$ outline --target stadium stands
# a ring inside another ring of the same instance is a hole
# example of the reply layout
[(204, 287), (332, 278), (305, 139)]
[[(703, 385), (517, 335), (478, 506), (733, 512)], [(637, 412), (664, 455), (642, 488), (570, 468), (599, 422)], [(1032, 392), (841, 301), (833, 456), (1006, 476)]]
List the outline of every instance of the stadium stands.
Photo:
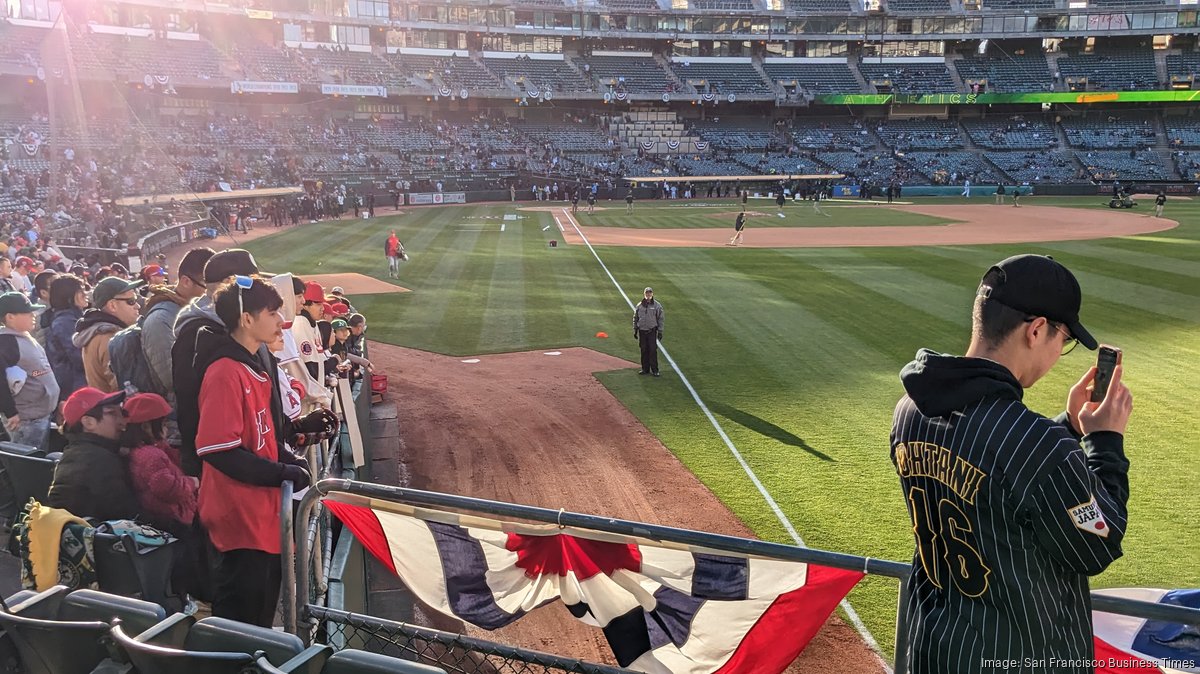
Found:
[(861, 88), (848, 65), (844, 63), (780, 62), (768, 62), (763, 64), (763, 69), (769, 77), (778, 82), (796, 82), (805, 89), (814, 94), (853, 93), (861, 93)]
[(763, 174), (819, 174), (825, 171), (823, 167), (807, 155), (786, 155), (775, 153), (743, 153), (734, 155), (735, 159), (752, 173)]
[(1025, 149), (1034, 150), (1057, 147), (1058, 139), (1050, 123), (1040, 118), (1016, 115), (1012, 117), (994, 116), (964, 120), (963, 125), (973, 142), (981, 147), (992, 149), (1007, 150)]
[(983, 8), (990, 10), (1046, 10), (1055, 8), (1055, 0), (983, 0)]
[(867, 130), (860, 123), (842, 118), (814, 120), (796, 120), (792, 125), (790, 132), (793, 144), (798, 148), (831, 150), (870, 147), (873, 143)]
[(13, 25), (6, 22), (0, 22), (0, 65), (7, 65), (21, 67), (37, 67), (40, 61), (40, 45), (48, 33), (45, 29)]
[(848, 14), (852, 11), (851, 2), (847, 0), (786, 0), (785, 7), (790, 11), (806, 14), (819, 14), (841, 15)]
[(609, 136), (597, 129), (575, 125), (565, 126), (558, 124), (543, 122), (530, 122), (522, 121), (514, 124), (515, 129), (525, 136), (540, 144), (549, 144), (561, 150), (584, 152), (608, 151), (612, 149)]
[(561, 60), (541, 60), (525, 58), (484, 58), (484, 65), (501, 80), (507, 79), (524, 91), (535, 90), (541, 91), (548, 90), (555, 92), (574, 91), (588, 91), (592, 89), (591, 84), (580, 75), (567, 63)]
[(406, 83), (406, 79), (393, 71), (387, 63), (369, 53), (323, 49), (305, 50), (304, 55), (309, 64), (315, 69), (333, 78), (335, 82), (362, 85), (397, 85)]
[(433, 56), (392, 54), (388, 58), (395, 68), (410, 79), (428, 83), (435, 78), (455, 91), (465, 88), (476, 91), (508, 88), (494, 75), (469, 57), (437, 57)]
[(1053, 87), (1052, 76), (1045, 56), (1039, 50), (1031, 54), (1021, 55), (978, 56), (967, 55), (954, 61), (955, 67), (961, 79), (965, 82), (972, 79), (987, 79), (987, 91), (998, 93), (1038, 91), (1050, 91)]
[(903, 159), (915, 170), (935, 184), (945, 184), (954, 185), (961, 184), (964, 179), (968, 178), (975, 183), (996, 183), (1000, 177), (992, 167), (980, 156), (974, 153), (959, 151), (948, 152), (905, 152)]
[(858, 68), (869, 84), (874, 81), (887, 81), (891, 83), (891, 91), (897, 93), (956, 93), (958, 89), (947, 67), (943, 64), (915, 63), (861, 63)]
[(952, 149), (964, 147), (957, 123), (949, 120), (926, 119), (924, 120), (889, 120), (878, 125), (875, 131), (885, 145), (903, 151), (918, 149)]
[(676, 62), (671, 65), (677, 76), (686, 83), (693, 84), (698, 91), (724, 95), (731, 93), (749, 95), (770, 95), (772, 91), (769, 85), (764, 81), (751, 63), (739, 62)]
[(728, 124), (709, 122), (695, 124), (694, 129), (704, 139), (709, 141), (716, 147), (738, 150), (745, 149), (763, 149), (780, 143), (780, 139), (773, 126), (767, 121), (763, 120), (757, 123), (740, 121)]
[(296, 82), (309, 81), (315, 79), (311, 66), (307, 63), (299, 51), (284, 47), (280, 49), (260, 42), (244, 41), (237, 41), (234, 46), (234, 55), (245, 79), (259, 81)]
[(631, 93), (661, 93), (668, 90), (672, 83), (668, 75), (653, 57), (598, 56), (589, 56), (584, 62), (588, 64), (590, 73), (601, 91), (611, 89)]
[(984, 156), (1017, 183), (1066, 183), (1079, 181), (1083, 176), (1068, 154), (1060, 152), (1031, 151), (1027, 152), (988, 152)]
[(1089, 90), (1105, 91), (1110, 90), (1147, 90), (1159, 88), (1160, 83), (1152, 50), (1148, 49), (1114, 49), (1090, 54), (1080, 53), (1062, 56), (1058, 60), (1058, 68), (1064, 78), (1073, 77), (1082, 77), (1087, 78)]
[(1172, 153), (1172, 157), (1175, 162), (1177, 170), (1181, 177), (1186, 180), (1196, 180), (1200, 181), (1200, 153), (1196, 153), (1187, 151), (1178, 151)]
[(885, 5), (889, 11), (898, 12), (943, 12), (950, 10), (950, 4), (949, 0), (886, 0)]
[(1200, 52), (1194, 51), (1184, 51), (1179, 54), (1167, 54), (1166, 61), (1168, 80), (1173, 76), (1190, 77), (1195, 77), (1200, 74)]
[(1098, 113), (1087, 117), (1063, 118), (1061, 124), (1071, 147), (1092, 149), (1135, 148), (1154, 146), (1156, 139), (1155, 123), (1150, 116), (1129, 114), (1120, 116), (1113, 114)]
[(885, 152), (869, 152), (859, 153), (848, 151), (837, 151), (835, 152), (818, 152), (814, 155), (817, 160), (835, 171), (856, 179), (870, 179), (876, 182), (886, 183), (896, 179), (904, 180), (911, 170), (901, 162)]
[(1087, 170), (1089, 175), (1095, 180), (1163, 180), (1171, 178), (1171, 171), (1165, 166), (1157, 153), (1151, 150), (1137, 151), (1075, 151), (1075, 157)]
[(1191, 148), (1200, 147), (1200, 121), (1193, 117), (1173, 116), (1164, 116), (1163, 120), (1169, 144), (1173, 148)]

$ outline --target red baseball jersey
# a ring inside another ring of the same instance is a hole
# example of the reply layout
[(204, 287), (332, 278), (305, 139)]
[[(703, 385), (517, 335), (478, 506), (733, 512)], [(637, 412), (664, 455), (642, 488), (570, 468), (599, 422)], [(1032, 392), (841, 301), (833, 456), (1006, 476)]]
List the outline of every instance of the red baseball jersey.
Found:
[[(222, 358), (213, 363), (205, 373), (199, 396), (200, 419), (196, 442), (198, 456), (244, 447), (265, 460), (279, 461), (270, 406), (271, 388), (277, 381), (247, 365), (229, 358)], [(202, 471), (199, 499), (200, 518), (214, 546), (222, 552), (238, 549), (252, 549), (274, 554), (280, 554), (280, 488), (254, 486), (235, 480), (205, 462)]]

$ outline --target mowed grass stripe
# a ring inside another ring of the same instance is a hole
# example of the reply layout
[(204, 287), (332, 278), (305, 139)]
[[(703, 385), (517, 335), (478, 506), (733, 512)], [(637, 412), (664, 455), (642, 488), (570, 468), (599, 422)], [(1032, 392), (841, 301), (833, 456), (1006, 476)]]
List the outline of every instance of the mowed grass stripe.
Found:
[[(454, 244), (464, 262), (455, 277), (455, 282), (448, 296), (443, 298), (440, 316), (430, 322), (440, 334), (458, 333), (463, 355), (480, 354), (485, 308), (493, 288), (489, 285), (500, 241), (499, 223), (492, 225), (470, 228), (451, 225), (449, 229), (458, 231), (460, 239)], [(499, 293), (503, 294), (503, 289), (495, 289)], [(470, 238), (460, 238), (468, 234)]]
[(910, 264), (901, 256), (893, 256), (893, 263), (886, 263), (861, 253), (856, 249), (843, 249), (834, 254), (817, 257), (805, 257), (806, 262), (828, 274), (864, 288), (912, 310), (933, 316), (947, 323), (970, 327), (970, 315), (963, 311), (964, 304), (968, 306), (974, 295), (973, 289), (960, 283), (945, 281), (926, 274), (919, 266)]
[[(1161, 316), (1195, 323), (1200, 321), (1200, 297), (1185, 294), (1145, 283), (1130, 281), (1104, 273), (1092, 272), (1087, 270), (1105, 268), (1083, 258), (1072, 260), (1066, 256), (1059, 255), (1062, 261), (1071, 268), (1088, 298), (1102, 297), (1109, 301), (1155, 313)], [(977, 250), (938, 248), (935, 253), (963, 261), (977, 261), (985, 271), (989, 265), (1002, 258), (993, 259), (987, 250)], [(1154, 283), (1160, 282), (1159, 276), (1144, 270), (1138, 277)], [(1027, 252), (1052, 252), (1030, 247)]]
[(1172, 274), (1179, 277), (1179, 282), (1172, 285), (1172, 289), (1184, 292), (1191, 290), (1200, 293), (1200, 285), (1197, 281), (1197, 275), (1200, 271), (1200, 259), (1193, 257), (1174, 257), (1137, 251), (1125, 246), (1123, 242), (1112, 244), (1081, 242), (1074, 242), (1067, 244), (1043, 244), (1043, 248), (1060, 251), (1075, 257), (1083, 257), (1104, 262), (1114, 271), (1122, 270), (1121, 275), (1136, 278), (1146, 271)]
[(497, 245), (492, 262), (491, 278), (482, 318), (482, 327), (479, 339), (480, 348), (490, 351), (522, 349), (528, 342), (526, 331), (525, 294), (523, 252), (532, 239), (525, 231), (536, 228), (529, 219), (503, 222), (502, 231), (497, 235)]

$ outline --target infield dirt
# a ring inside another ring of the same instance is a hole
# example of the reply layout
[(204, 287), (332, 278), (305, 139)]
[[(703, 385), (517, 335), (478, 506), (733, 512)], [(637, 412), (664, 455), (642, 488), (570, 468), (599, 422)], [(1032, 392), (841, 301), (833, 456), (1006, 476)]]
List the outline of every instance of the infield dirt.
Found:
[[(371, 358), (378, 370), (388, 373), (403, 442), (400, 471), (411, 487), (602, 515), (746, 537), (754, 535), (647, 429), (591, 374), (595, 372), (635, 367), (634, 363), (583, 348), (565, 348), (555, 357), (542, 351), (477, 356), (478, 362), (372, 342)], [(470, 631), (481, 637), (593, 661), (614, 662), (601, 630), (578, 623), (560, 603), (543, 608), (497, 632)], [(833, 616), (788, 671), (794, 674), (878, 672), (883, 669), (854, 629)], [(668, 376), (653, 383), (671, 386)]]

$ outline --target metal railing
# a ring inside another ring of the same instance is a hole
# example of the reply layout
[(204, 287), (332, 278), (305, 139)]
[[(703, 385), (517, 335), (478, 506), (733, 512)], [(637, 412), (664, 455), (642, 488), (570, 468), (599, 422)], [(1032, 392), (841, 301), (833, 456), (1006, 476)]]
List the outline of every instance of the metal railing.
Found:
[(580, 674), (627, 674), (630, 670), (505, 645), (464, 635), (316, 606), (308, 605), (307, 614), (318, 624), (318, 633), (329, 643), (336, 643), (342, 648), (355, 648), (436, 666), (451, 674), (555, 674), (561, 672)]
[[(287, 630), (304, 638), (312, 634), (321, 618), (350, 616), (311, 605), (303, 599), (310, 593), (311, 548), (307, 529), (304, 525), (327, 493), (339, 492), (410, 505), (451, 509), (492, 516), (515, 518), (698, 547), (720, 552), (813, 564), (883, 576), (901, 580), (909, 576), (910, 564), (765, 541), (585, 514), (448, 494), (339, 479), (325, 479), (314, 485), (301, 501), (293, 531), (295, 546), (294, 554), (285, 546), (285, 567), (295, 564), (290, 571), (296, 582)], [(1092, 602), (1094, 610), (1162, 621), (1200, 626), (1200, 610), (1093, 593)], [(906, 653), (908, 645), (905, 617), (905, 595), (901, 592), (897, 615), (896, 654)], [(363, 625), (386, 625), (394, 627), (402, 624), (358, 616)], [(895, 674), (906, 674), (906, 661), (897, 656)], [(409, 630), (424, 629), (407, 626)]]

